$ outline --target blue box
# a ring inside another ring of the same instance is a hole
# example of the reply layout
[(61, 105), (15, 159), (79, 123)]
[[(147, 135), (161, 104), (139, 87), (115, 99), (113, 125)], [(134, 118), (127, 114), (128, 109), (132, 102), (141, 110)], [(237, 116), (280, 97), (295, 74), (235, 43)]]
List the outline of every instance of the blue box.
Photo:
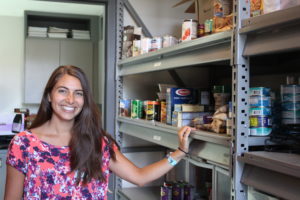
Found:
[(177, 104), (196, 104), (197, 102), (197, 90), (196, 90), (192, 88), (167, 88), (166, 100), (167, 108), (167, 124), (172, 124), (172, 114), (174, 110), (174, 105)]

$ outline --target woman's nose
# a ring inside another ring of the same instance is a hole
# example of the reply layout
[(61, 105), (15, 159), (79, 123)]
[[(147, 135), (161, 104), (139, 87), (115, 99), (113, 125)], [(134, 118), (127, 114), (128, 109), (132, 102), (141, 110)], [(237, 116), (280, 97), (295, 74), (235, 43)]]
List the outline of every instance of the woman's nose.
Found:
[(72, 93), (69, 93), (66, 99), (68, 101), (66, 102), (72, 104), (74, 101), (74, 97)]

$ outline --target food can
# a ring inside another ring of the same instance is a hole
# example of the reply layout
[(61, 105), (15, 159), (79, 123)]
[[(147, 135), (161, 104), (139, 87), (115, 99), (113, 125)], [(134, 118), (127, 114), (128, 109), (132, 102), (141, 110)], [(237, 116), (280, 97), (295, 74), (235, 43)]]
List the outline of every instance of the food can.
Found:
[(168, 35), (165, 35), (163, 38), (163, 43), (162, 47), (164, 48), (176, 45), (177, 43), (178, 45), (178, 41), (176, 37)]
[(162, 37), (154, 37), (153, 39), (152, 37), (151, 44), (150, 52), (153, 51), (155, 51), (162, 48)]
[(181, 185), (176, 183), (176, 184), (173, 185), (172, 192), (172, 200), (181, 200), (182, 198), (182, 187)]
[(250, 106), (255, 107), (259, 107), (263, 106), (267, 107), (271, 107), (271, 97), (269, 96), (250, 96)]
[(142, 38), (141, 41), (141, 54), (144, 54), (149, 52), (151, 48), (151, 44), (152, 40), (151, 38), (145, 37), (146, 38)]
[(197, 35), (198, 37), (202, 37), (205, 36), (205, 25), (203, 24), (199, 24), (198, 27), (198, 31)]
[(250, 128), (250, 135), (255, 136), (265, 136), (269, 135), (272, 131), (272, 128), (270, 127), (257, 127), (255, 128)]
[(286, 110), (288, 111), (283, 111), (281, 112), (282, 116), (282, 118), (300, 118), (300, 110)]
[(295, 94), (300, 93), (300, 85), (281, 85), (281, 94)]
[(144, 101), (138, 100), (132, 100), (131, 103), (131, 118), (134, 119), (140, 119), (142, 118), (143, 102)]
[(271, 127), (272, 125), (272, 120), (270, 116), (250, 116), (250, 127)]
[(262, 96), (270, 96), (270, 88), (262, 87), (253, 87), (251, 88), (250, 89), (250, 96), (259, 96), (257, 95)]
[(161, 186), (161, 190), (160, 195), (161, 193), (161, 198), (159, 199), (164, 200), (172, 200), (172, 186)]
[(129, 117), (131, 116), (131, 100), (129, 99), (120, 99), (119, 107), (120, 111), (120, 116)]
[(165, 123), (166, 123), (167, 119), (167, 110), (166, 101), (161, 101), (160, 104), (160, 122)]
[(282, 109), (283, 111), (296, 110), (300, 110), (300, 101), (295, 102), (289, 101), (291, 102), (282, 102)]
[(282, 95), (281, 93), (281, 98), (282, 102), (287, 101), (291, 101), (295, 102), (299, 101), (300, 103), (300, 93), (283, 93)]
[(146, 108), (146, 120), (153, 120), (160, 119), (160, 117), (158, 117), (159, 113), (159, 102), (157, 101), (147, 101)]
[(136, 56), (140, 55), (141, 49), (141, 40), (134, 40), (133, 42), (132, 51), (132, 55), (133, 57)]
[(289, 125), (291, 125), (300, 124), (300, 118), (282, 118), (282, 124)]
[(266, 116), (271, 115), (271, 108), (269, 107), (250, 107), (250, 116)]
[(189, 41), (197, 38), (197, 33), (198, 21), (193, 19), (187, 19), (186, 21), (185, 19), (182, 25), (182, 41)]
[(191, 197), (192, 191), (191, 193), (192, 187), (192, 186), (187, 184), (185, 185), (184, 186), (184, 191), (183, 200), (192, 200), (192, 195)]
[(205, 21), (204, 26), (204, 30), (206, 35), (213, 33), (214, 29), (213, 31), (214, 27), (214, 24), (212, 19), (208, 19), (206, 20)]

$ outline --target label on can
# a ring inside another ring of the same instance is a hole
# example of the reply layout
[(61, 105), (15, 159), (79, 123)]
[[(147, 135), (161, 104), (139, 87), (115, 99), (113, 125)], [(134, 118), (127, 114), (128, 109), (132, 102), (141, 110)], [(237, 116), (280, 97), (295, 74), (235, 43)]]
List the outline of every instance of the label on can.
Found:
[(172, 200), (172, 186), (161, 186), (161, 193), (160, 191), (161, 195), (161, 200)]
[(271, 107), (271, 97), (267, 96), (250, 96), (250, 106), (257, 107), (263, 106), (267, 107)]
[(250, 116), (250, 127), (271, 127), (272, 125), (272, 119), (268, 116)]
[(250, 115), (255, 116), (266, 116), (271, 115), (271, 108), (269, 107), (251, 107), (250, 110)]
[(161, 101), (160, 112), (160, 119), (162, 120), (159, 120), (163, 123), (166, 123), (167, 121), (167, 110), (166, 101)]
[(282, 118), (300, 118), (300, 110), (291, 110), (287, 111), (282, 111), (282, 112), (281, 115), (282, 113)]
[(257, 127), (255, 128), (250, 128), (250, 135), (255, 136), (265, 136), (269, 135), (272, 131), (272, 128), (268, 127)]
[(250, 89), (250, 95), (253, 96), (259, 95), (262, 96), (270, 96), (270, 88), (262, 87), (253, 87), (251, 88)]
[(287, 94), (285, 93), (289, 94), (293, 93), (292, 94), (300, 93), (300, 85), (281, 85), (281, 94)]
[(151, 44), (150, 52), (153, 51), (155, 51), (162, 48), (162, 38), (160, 37), (154, 37), (153, 39), (152, 37)]
[(120, 99), (119, 110), (120, 108), (120, 116), (130, 117), (131, 115), (131, 100), (129, 99)]
[(291, 101), (295, 102), (300, 101), (300, 93), (283, 93), (282, 95), (281, 93), (281, 98), (282, 102), (287, 101)]
[(140, 119), (142, 118), (143, 102), (144, 101), (138, 100), (132, 100), (131, 103), (131, 118), (136, 119)]
[(292, 102), (282, 102), (282, 109), (283, 111), (294, 110), (300, 110), (300, 101), (298, 102), (294, 102), (290, 101)]

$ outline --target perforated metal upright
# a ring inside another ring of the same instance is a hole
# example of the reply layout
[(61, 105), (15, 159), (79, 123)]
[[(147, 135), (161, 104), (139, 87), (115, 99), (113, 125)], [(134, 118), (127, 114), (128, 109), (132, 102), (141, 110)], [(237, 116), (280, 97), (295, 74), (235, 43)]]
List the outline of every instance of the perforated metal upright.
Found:
[(241, 22), (242, 20), (250, 17), (250, 1), (246, 0), (234, 0), (234, 26), (232, 42), (232, 55), (231, 64), (233, 68), (232, 73), (232, 92), (233, 114), (233, 125), (232, 148), (231, 177), (232, 183), (231, 200), (247, 200), (247, 187), (240, 182), (244, 166), (244, 163), (237, 161), (238, 156), (242, 156), (244, 152), (248, 152), (249, 141), (248, 132), (249, 123), (248, 122), (248, 111), (249, 105), (247, 104), (249, 93), (248, 95), (249, 81), (249, 60), (242, 55), (246, 40), (247, 35), (240, 35), (239, 30), (241, 27)]

